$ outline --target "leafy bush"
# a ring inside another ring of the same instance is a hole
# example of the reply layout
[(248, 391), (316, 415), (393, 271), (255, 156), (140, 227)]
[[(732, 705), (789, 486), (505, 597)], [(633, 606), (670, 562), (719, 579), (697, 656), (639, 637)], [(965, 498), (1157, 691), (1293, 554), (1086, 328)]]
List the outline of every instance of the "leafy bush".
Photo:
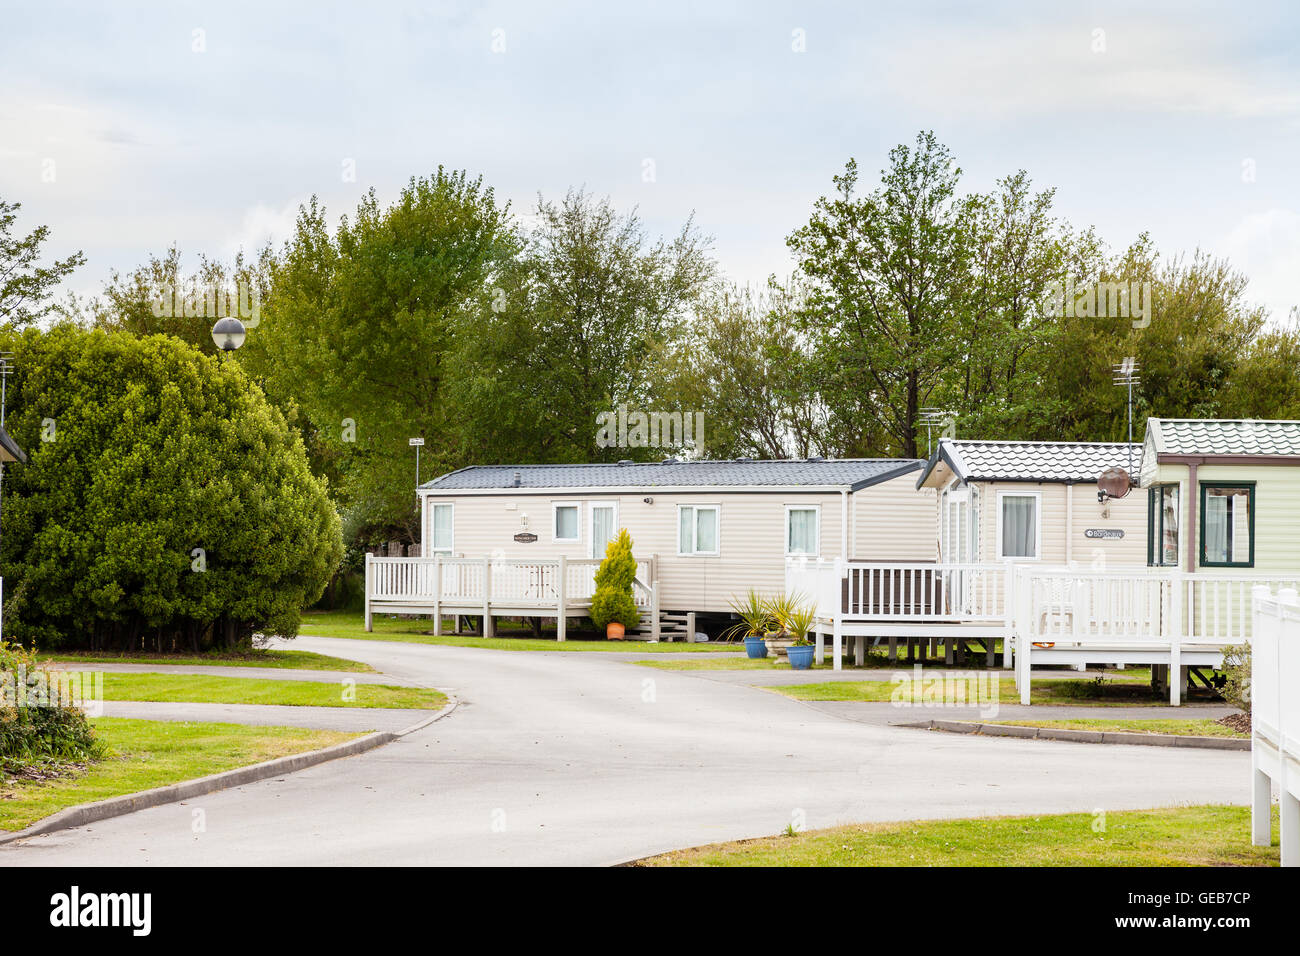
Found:
[(1250, 682), (1252, 665), (1250, 644), (1225, 647), (1223, 651), (1224, 657), (1222, 670), (1224, 681), (1218, 689), (1220, 694), (1226, 702), (1247, 714), (1251, 712)]
[(5, 474), (3, 560), (7, 622), (16, 638), (28, 645), (167, 650), (239, 647), (258, 632), (295, 636), (302, 608), (317, 600), (342, 556), (339, 520), (322, 483), (310, 473), (301, 441), (234, 361), (204, 355), (166, 335), (143, 338), (60, 325), (45, 333), (34, 329), (0, 343), (16, 353), (7, 426), (30, 459)]
[(629, 628), (636, 627), (640, 622), (640, 614), (633, 597), (632, 585), (636, 574), (637, 566), (632, 550), (632, 541), (626, 529), (621, 529), (619, 533), (608, 545), (606, 554), (595, 576), (595, 592), (593, 596), (589, 616), (596, 627), (605, 628), (610, 622), (618, 622)]
[(95, 737), (91, 726), (81, 710), (65, 701), (52, 701), (49, 706), (19, 706), (17, 682), (21, 680), (30, 688), (42, 681), (49, 687), (56, 686), (48, 671), (37, 663), (33, 654), (16, 645), (0, 641), (0, 681), (6, 689), (0, 696), (0, 773), (14, 773), (35, 765), (54, 762), (95, 760), (103, 756), (104, 747)]

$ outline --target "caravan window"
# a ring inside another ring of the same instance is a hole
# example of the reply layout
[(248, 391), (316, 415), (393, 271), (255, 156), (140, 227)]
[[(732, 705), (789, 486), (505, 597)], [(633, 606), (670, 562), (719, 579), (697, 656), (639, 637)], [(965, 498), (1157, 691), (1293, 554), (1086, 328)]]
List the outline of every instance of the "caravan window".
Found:
[(998, 527), (999, 559), (1024, 559), (1035, 560), (1040, 557), (1040, 513), (1041, 495), (1037, 492), (1028, 493), (1016, 492), (1000, 492), (998, 496)]
[(1231, 485), (1219, 484), (1201, 484), (1201, 564), (1208, 567), (1252, 567), (1254, 563), (1254, 485), (1244, 483)]
[(430, 532), (429, 539), (431, 546), (428, 551), (429, 555), (440, 554), (451, 555), (453, 548), (453, 523), (454, 505), (450, 503), (443, 503), (430, 505)]
[(557, 542), (575, 542), (579, 540), (579, 504), (563, 504), (555, 503), (553, 507), (553, 540)]
[(815, 506), (800, 506), (786, 505), (786, 556), (816, 556), (819, 552), (819, 508)]
[(1175, 484), (1153, 486), (1149, 491), (1148, 514), (1148, 565), (1160, 567), (1177, 567), (1179, 563), (1179, 486)]
[(715, 555), (719, 553), (718, 541), (719, 505), (681, 505), (678, 509), (679, 535), (678, 555)]

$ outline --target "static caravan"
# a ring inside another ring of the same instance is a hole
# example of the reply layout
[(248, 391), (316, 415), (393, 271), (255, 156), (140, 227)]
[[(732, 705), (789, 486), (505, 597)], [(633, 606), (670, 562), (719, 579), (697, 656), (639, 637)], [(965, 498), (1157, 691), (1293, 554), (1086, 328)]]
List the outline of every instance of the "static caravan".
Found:
[(1140, 486), (1146, 490), (1150, 516), (1148, 565), (1189, 571), (1240, 572), (1251, 576), (1295, 573), (1300, 567), (1300, 421), (1165, 419), (1149, 418), (1140, 471)]
[(1114, 498), (1100, 494), (1098, 480), (1105, 468), (1120, 467), (1132, 475), (1137, 469), (1142, 447), (1125, 443), (1082, 443), (968, 440), (943, 438), (921, 472), (916, 487), (938, 492), (936, 552), (940, 564), (1018, 563), (1035, 562), (1053, 566), (1087, 565), (1095, 569), (1145, 565), (1147, 552), (1147, 498), (1137, 492)]
[[(728, 613), (730, 600), (750, 588), (777, 593), (785, 586), (785, 566), (791, 558), (899, 561), (932, 560), (936, 526), (934, 491), (916, 489), (915, 476), (925, 462), (910, 459), (669, 461), (655, 463), (471, 466), (439, 477), (418, 487), (422, 510), (422, 562), (441, 555), (450, 561), (496, 562), (499, 567), (537, 565), (543, 574), (561, 560), (571, 576), (568, 608), (583, 607), (572, 600), (620, 527), (629, 530), (645, 587), (653, 584), (659, 615)], [(554, 607), (555, 587), (543, 586), (543, 598)], [(520, 599), (512, 611), (523, 615), (527, 603)]]

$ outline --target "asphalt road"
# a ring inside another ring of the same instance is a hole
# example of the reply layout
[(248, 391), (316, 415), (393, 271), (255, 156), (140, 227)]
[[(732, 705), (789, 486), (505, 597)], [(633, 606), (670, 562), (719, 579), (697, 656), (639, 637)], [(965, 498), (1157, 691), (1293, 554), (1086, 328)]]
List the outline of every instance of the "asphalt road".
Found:
[[(693, 844), (777, 833), (793, 822), (812, 828), (859, 821), (1130, 809), (1204, 802), (1246, 803), (1249, 761), (1246, 753), (1060, 743), (948, 735), (846, 719), (767, 691), (678, 672), (657, 671), (597, 654), (526, 652), (300, 637), (295, 647), (366, 661), (390, 676), (455, 693), (462, 705), (451, 716), (379, 750), (258, 783), (0, 847), (0, 865), (455, 864), (608, 864)], [(193, 833), (194, 809), (205, 810), (206, 831)], [(917, 707), (916, 719), (935, 716)]]

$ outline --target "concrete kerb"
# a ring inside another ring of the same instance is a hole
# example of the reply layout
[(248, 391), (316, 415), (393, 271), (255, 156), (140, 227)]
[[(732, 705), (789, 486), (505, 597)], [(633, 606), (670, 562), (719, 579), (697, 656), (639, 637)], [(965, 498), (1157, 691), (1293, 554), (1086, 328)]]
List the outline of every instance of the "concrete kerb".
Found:
[(1117, 744), (1243, 751), (1250, 751), (1250, 739), (1103, 731), (1094, 731), (1014, 725), (1003, 725), (951, 720), (930, 720), (916, 723), (895, 725), (901, 726), (963, 734), (1106, 744)]
[(171, 785), (67, 808), (14, 833), (0, 835), (0, 845), (51, 832), (81, 826), (145, 809), (179, 801), (297, 771), (333, 760), (357, 755), (394, 741), (422, 729), (451, 714), (460, 702), (449, 695), (449, 700), (440, 710), (408, 727), (396, 732), (377, 732), (321, 749), (284, 757)]

